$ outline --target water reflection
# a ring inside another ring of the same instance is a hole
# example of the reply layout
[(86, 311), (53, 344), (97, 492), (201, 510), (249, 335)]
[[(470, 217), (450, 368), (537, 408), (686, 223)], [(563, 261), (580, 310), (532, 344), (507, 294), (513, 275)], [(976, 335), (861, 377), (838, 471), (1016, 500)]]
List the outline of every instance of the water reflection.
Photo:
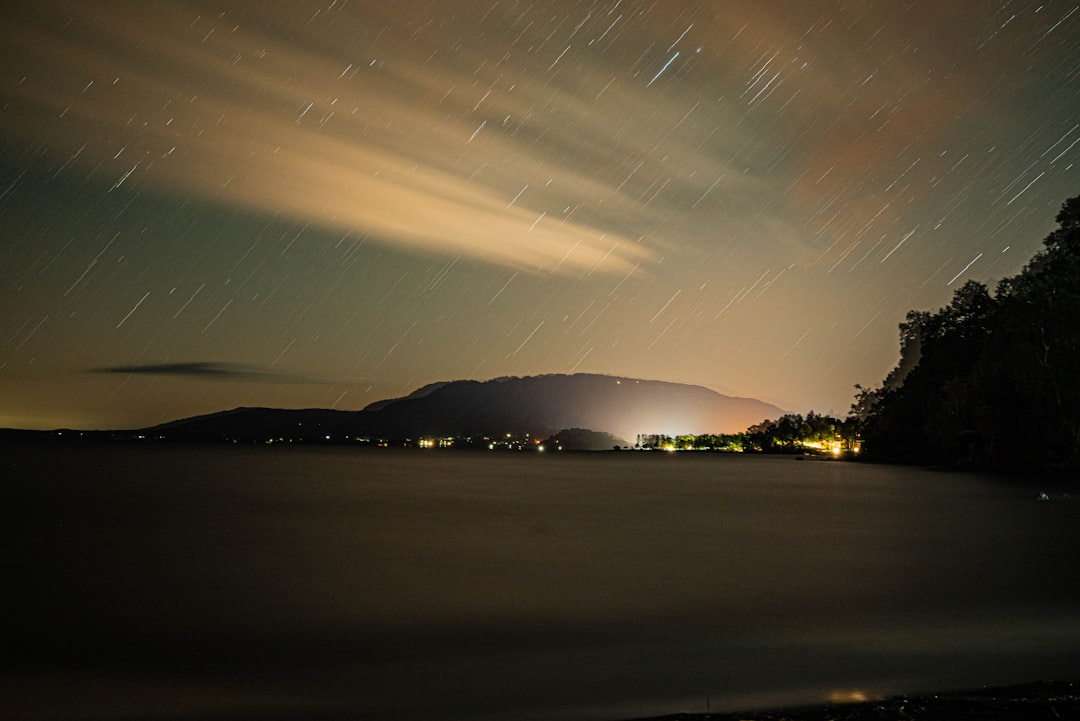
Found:
[[(193, 718), (236, 710), (316, 716), (407, 718), (616, 718), (699, 709), (707, 697), (715, 710), (821, 700), (838, 693), (876, 695), (1074, 674), (1080, 647), (1077, 573), (1068, 558), (1080, 538), (1075, 504), (1033, 502), (1034, 495), (978, 477), (839, 463), (793, 463), (785, 459), (649, 454), (532, 456), (210, 448), (193, 453), (169, 449), (88, 450), (20, 459), (20, 477), (4, 481), (5, 494), (19, 511), (15, 532), (22, 555), (14, 570), (19, 626), (11, 637), (27, 710), (52, 703), (63, 718), (86, 718), (85, 698), (131, 705), (129, 716), (154, 717), (182, 707)], [(85, 690), (66, 701), (52, 692), (56, 684)]]

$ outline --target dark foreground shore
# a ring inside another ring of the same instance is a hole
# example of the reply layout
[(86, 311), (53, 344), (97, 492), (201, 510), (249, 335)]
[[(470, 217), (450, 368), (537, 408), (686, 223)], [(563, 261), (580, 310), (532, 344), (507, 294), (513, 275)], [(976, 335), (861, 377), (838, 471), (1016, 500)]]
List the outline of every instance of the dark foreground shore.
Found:
[(715, 713), (709, 714), (678, 714), (637, 720), (645, 721), (978, 721), (996, 719), (1023, 721), (1036, 721), (1080, 718), (1080, 682), (1064, 681), (1048, 681), (1005, 687), (913, 696), (898, 696), (882, 700), (802, 707), (766, 712)]

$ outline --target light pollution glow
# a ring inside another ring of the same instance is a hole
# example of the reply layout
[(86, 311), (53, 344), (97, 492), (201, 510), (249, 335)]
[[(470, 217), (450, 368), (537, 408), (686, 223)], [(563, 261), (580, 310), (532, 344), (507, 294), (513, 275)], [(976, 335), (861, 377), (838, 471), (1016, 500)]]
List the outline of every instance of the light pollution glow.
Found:
[[(4, 425), (132, 425), (241, 404), (354, 407), (440, 379), (585, 371), (698, 383), (796, 408), (844, 413), (854, 383), (875, 384), (896, 360), (896, 325), (909, 308), (940, 306), (963, 279), (994, 280), (1017, 271), (1037, 248), (1061, 202), (1075, 192), (1078, 20), (1074, 5), (1046, 2), (1003, 6), (921, 3), (611, 2), (596, 3), (194, 3), (42, 2), (0, 10), (3, 170), (0, 199), (11, 260), (0, 273), (0, 321), (9, 329), (0, 357)], [(235, 363), (263, 370), (226, 385), (177, 374), (168, 381), (87, 374), (93, 368), (176, 363)], [(276, 373), (321, 381), (290, 384), (264, 382)]]

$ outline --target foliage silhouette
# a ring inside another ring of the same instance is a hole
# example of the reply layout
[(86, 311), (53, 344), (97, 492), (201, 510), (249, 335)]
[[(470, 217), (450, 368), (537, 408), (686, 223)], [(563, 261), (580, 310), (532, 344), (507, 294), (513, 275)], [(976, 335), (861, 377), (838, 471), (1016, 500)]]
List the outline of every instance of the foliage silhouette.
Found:
[(1080, 196), (1066, 201), (1056, 219), (1060, 227), (1045, 239), (1044, 246), (1017, 276), (1000, 281), (994, 293), (973, 280), (957, 289), (950, 304), (936, 312), (911, 311), (900, 327), (901, 359), (878, 389), (858, 388), (850, 418), (860, 423), (870, 458), (1002, 470), (1074, 470), (1080, 463), (1080, 286)]

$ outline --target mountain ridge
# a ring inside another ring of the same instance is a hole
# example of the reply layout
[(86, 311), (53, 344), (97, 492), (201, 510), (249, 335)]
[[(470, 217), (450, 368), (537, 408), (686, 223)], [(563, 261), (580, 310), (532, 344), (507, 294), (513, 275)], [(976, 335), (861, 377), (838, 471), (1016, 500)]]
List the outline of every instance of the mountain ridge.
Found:
[(80, 437), (127, 437), (172, 440), (296, 441), (399, 440), (438, 437), (546, 438), (568, 429), (584, 429), (604, 433), (633, 442), (638, 434), (667, 434), (737, 433), (762, 420), (781, 416), (785, 411), (773, 404), (751, 398), (726, 395), (699, 385), (609, 375), (580, 373), (501, 377), (483, 381), (473, 380), (436, 381), (420, 387), (405, 396), (376, 401), (359, 410), (241, 407), (183, 418), (135, 430), (78, 432)]
[(422, 386), (406, 396), (373, 402), (360, 410), (240, 408), (177, 420), (142, 430), (149, 437), (204, 439), (228, 437), (244, 440), (281, 437), (311, 440), (351, 437), (403, 438), (499, 435), (546, 437), (570, 428), (590, 429), (633, 440), (638, 433), (713, 433), (738, 432), (761, 420), (780, 416), (785, 411), (774, 405), (756, 399), (725, 395), (697, 385), (597, 374), (549, 374), (533, 376), (509, 376), (484, 381), (470, 380), (439, 381)]

